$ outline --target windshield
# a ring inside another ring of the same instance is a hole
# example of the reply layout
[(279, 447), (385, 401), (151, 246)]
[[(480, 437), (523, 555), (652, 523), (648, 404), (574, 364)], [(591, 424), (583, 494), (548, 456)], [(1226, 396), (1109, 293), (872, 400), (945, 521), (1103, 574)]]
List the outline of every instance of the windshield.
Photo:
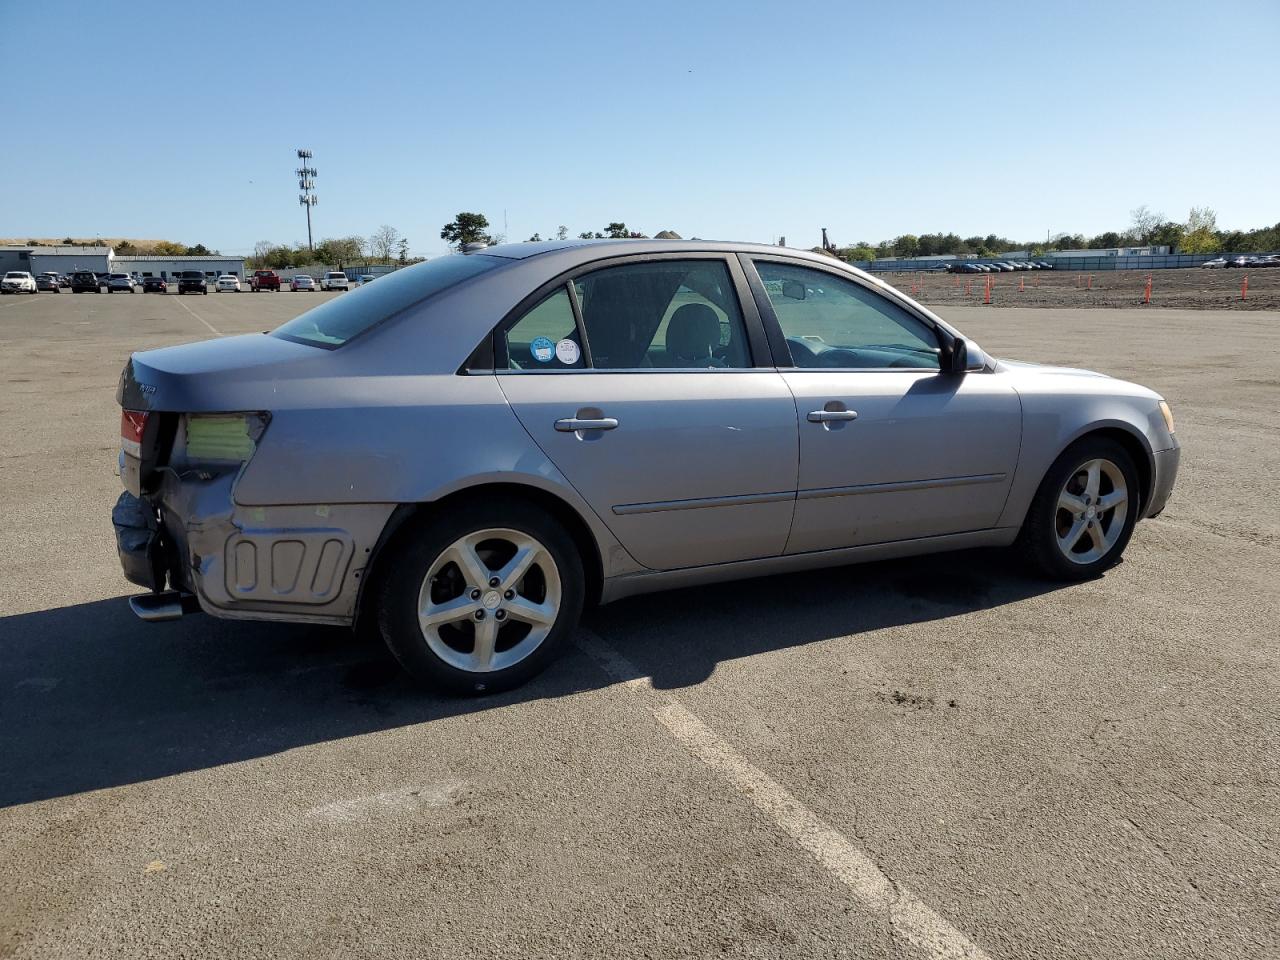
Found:
[(12, 271), (5, 274), (6, 279), (17, 278), (21, 278), (25, 277), (25, 273), (16, 271)]
[(502, 259), (473, 254), (448, 256), (396, 271), (384, 277), (375, 285), (362, 286), (340, 298), (334, 298), (272, 331), (273, 336), (317, 346), (336, 347), (409, 307), (442, 291), (502, 264)]

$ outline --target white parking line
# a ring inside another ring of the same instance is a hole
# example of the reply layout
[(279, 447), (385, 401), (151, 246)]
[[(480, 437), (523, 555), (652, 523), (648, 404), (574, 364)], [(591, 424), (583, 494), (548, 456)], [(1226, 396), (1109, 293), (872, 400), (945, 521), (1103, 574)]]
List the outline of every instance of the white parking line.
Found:
[(895, 940), (914, 948), (914, 953), (936, 960), (990, 960), (987, 954), (964, 934), (901, 885), (889, 878), (870, 856), (825, 822), (740, 754), (682, 705), (654, 690), (646, 677), (640, 676), (633, 665), (593, 632), (582, 630), (588, 641), (578, 646), (627, 689), (640, 698), (656, 719), (691, 753), (719, 775), (771, 819), (834, 878), (846, 886), (864, 906), (886, 918)]
[(221, 332), (206, 320), (185, 304), (179, 295), (175, 295), (178, 299), (173, 300), (196, 319), (204, 325), (217, 336), (222, 336)]

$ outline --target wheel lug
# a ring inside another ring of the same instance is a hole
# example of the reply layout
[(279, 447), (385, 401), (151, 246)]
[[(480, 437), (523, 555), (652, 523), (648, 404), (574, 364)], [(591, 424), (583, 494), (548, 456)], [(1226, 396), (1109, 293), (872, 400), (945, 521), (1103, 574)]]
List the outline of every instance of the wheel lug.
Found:
[(504, 592), (504, 598), (507, 600), (511, 600), (515, 597), (514, 590), (508, 590)]
[(483, 621), (485, 618), (485, 612), (482, 610), (477, 610), (474, 615), (475, 621)]
[(498, 587), (500, 583), (500, 579), (495, 576), (489, 580), (489, 586), (493, 588)]
[(470, 598), (473, 600), (479, 600), (481, 593), (480, 589), (473, 589), (470, 593)]
[(499, 621), (505, 620), (506, 616), (506, 611), (500, 609), (495, 612), (495, 619)]

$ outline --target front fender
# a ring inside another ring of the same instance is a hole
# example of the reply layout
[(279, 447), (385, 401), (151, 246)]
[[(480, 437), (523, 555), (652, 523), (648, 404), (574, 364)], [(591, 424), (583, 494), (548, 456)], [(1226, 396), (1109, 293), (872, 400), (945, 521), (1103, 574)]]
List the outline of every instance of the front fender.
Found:
[[(1141, 450), (1145, 463), (1138, 464), (1147, 482), (1143, 494), (1144, 512), (1151, 495), (1150, 485), (1155, 473), (1155, 455), (1150, 416), (1144, 408), (1146, 404), (1137, 398), (1099, 395), (1070, 397), (1023, 394), (1024, 423), (1022, 447), (1014, 480), (998, 525), (1004, 527), (1020, 527), (1040, 484), (1056, 458), (1074, 442), (1089, 434), (1104, 430), (1121, 431)], [(1154, 416), (1160, 417), (1157, 407)], [(1150, 400), (1151, 407), (1158, 401)]]

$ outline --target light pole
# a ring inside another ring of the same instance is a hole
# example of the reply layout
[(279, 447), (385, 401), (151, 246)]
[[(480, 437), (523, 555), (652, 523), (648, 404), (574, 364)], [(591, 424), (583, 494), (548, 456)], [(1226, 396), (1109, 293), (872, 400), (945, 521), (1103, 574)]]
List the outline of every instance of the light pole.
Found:
[(297, 149), (297, 156), (302, 162), (302, 166), (295, 171), (299, 179), (299, 188), (302, 192), (299, 197), (299, 203), (307, 208), (308, 244), (309, 250), (314, 251), (311, 220), (311, 209), (319, 200), (314, 193), (316, 170), (313, 166), (309, 166), (307, 162), (313, 158), (312, 151), (307, 149)]

